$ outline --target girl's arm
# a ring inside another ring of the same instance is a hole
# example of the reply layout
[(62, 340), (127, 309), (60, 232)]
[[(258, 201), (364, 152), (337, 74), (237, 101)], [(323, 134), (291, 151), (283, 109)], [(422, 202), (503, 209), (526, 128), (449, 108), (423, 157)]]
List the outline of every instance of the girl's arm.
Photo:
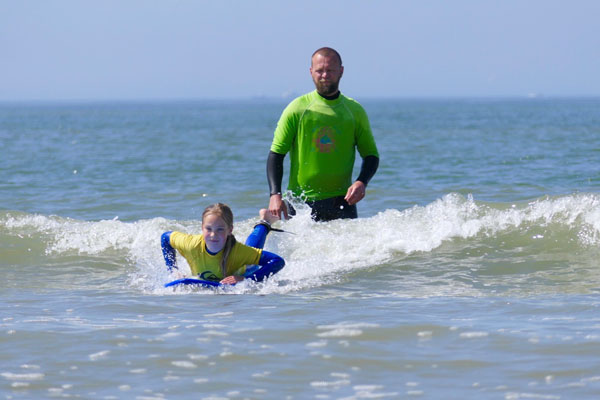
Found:
[[(276, 254), (263, 250), (258, 265), (247, 266), (244, 276), (246, 278), (252, 279), (259, 282), (282, 269), (285, 264), (285, 260)], [(266, 240), (266, 236), (272, 230), (270, 223), (265, 220), (261, 220), (254, 228), (254, 230), (247, 239), (245, 244), (249, 246), (262, 249)]]
[[(285, 265), (285, 260), (276, 254), (269, 252), (263, 250), (259, 261), (258, 265), (247, 266), (246, 271), (243, 276), (237, 276), (233, 275), (225, 278), (220, 283), (236, 283), (246, 278), (254, 280), (259, 282), (282, 269)], [(269, 220), (261, 219), (255, 227), (253, 231), (246, 240), (245, 245), (252, 247), (262, 249), (265, 243), (267, 234), (272, 230)]]
[(248, 266), (244, 275), (246, 278), (254, 280), (260, 282), (267, 278), (271, 275), (276, 273), (282, 269), (285, 265), (284, 259), (276, 254), (263, 250), (259, 261), (259, 265)]
[(169, 272), (172, 272), (173, 268), (178, 269), (176, 262), (176, 252), (174, 248), (170, 244), (170, 236), (173, 231), (169, 231), (162, 234), (161, 239), (161, 245), (164, 259)]
[[(259, 261), (258, 265), (252, 265), (247, 267), (242, 279), (245, 278), (251, 279), (259, 282), (282, 269), (285, 265), (285, 260), (276, 254), (263, 250)], [(249, 246), (262, 249), (265, 243), (267, 234), (272, 229), (269, 222), (262, 219), (254, 228), (253, 232), (248, 237), (245, 244)], [(240, 277), (234, 276), (224, 278), (223, 283), (233, 283), (234, 278), (238, 282)]]
[(245, 244), (248, 246), (261, 249), (263, 248), (266, 240), (267, 235), (271, 229), (270, 225), (266, 220), (261, 220), (254, 228), (253, 232), (247, 237)]

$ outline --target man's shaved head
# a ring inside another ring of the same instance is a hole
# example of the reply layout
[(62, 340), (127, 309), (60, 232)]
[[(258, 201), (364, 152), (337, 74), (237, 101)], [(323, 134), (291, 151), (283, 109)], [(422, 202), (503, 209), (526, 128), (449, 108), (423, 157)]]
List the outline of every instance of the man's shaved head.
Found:
[(325, 57), (336, 57), (339, 62), (339, 65), (342, 66), (342, 60), (340, 55), (335, 49), (328, 47), (322, 47), (317, 50), (312, 54), (311, 59), (311, 63), (315, 55), (319, 54)]

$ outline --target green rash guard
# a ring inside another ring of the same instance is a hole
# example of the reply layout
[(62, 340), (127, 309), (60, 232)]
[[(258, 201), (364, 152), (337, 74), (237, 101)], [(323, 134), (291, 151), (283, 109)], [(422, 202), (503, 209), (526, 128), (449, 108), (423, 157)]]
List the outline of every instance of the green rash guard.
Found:
[(285, 108), (277, 125), (271, 147), (272, 152), (280, 154), (290, 153), (290, 171), (288, 188), (294, 195), (303, 197), (309, 200), (321, 200), (346, 194), (348, 188), (351, 184), (356, 148), (362, 158), (372, 155), (378, 157), (378, 153), (366, 112), (358, 102), (341, 94), (337, 99), (328, 100), (319, 95), (316, 90), (295, 99)]

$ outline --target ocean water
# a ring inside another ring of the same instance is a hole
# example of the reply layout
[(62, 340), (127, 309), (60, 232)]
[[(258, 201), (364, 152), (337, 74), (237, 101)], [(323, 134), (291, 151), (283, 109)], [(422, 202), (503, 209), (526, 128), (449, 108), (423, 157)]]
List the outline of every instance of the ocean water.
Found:
[(170, 280), (160, 250), (160, 234), (166, 230), (200, 231), (202, 210), (212, 202), (227, 202), (236, 213), (235, 236), (244, 241), (268, 200), (265, 163), (275, 124), (286, 102), (260, 99), (251, 101), (31, 103), (0, 103), (0, 398), (169, 399), (598, 399), (600, 390), (600, 99), (536, 99), (363, 100), (380, 150), (381, 165), (359, 207), (359, 219), (316, 224), (300, 204), (296, 218), (277, 224), (291, 233), (270, 233), (265, 248), (286, 258), (286, 268), (264, 283), (245, 282), (228, 290), (165, 289), (162, 285)]

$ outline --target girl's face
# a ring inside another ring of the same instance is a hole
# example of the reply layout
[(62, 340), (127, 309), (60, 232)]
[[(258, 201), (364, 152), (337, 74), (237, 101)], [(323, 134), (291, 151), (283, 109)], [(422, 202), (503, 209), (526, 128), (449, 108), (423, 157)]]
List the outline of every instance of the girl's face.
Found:
[(202, 231), (206, 244), (208, 250), (212, 253), (217, 253), (224, 248), (228, 235), (232, 233), (233, 227), (229, 227), (226, 223), (220, 216), (213, 214), (209, 214), (204, 217), (202, 225)]

